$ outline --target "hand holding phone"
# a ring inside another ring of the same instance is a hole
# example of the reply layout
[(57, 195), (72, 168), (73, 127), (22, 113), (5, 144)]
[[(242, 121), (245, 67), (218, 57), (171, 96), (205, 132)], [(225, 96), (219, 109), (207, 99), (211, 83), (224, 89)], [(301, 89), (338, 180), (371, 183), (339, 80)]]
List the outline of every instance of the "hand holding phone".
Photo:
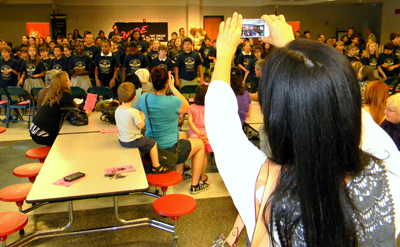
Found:
[(69, 182), (71, 182), (75, 180), (85, 176), (85, 173), (79, 172), (72, 174), (68, 176), (64, 177), (64, 181)]
[(262, 19), (243, 19), (242, 24), (242, 29), (241, 38), (255, 38), (268, 37), (269, 35), (269, 29), (264, 20)]

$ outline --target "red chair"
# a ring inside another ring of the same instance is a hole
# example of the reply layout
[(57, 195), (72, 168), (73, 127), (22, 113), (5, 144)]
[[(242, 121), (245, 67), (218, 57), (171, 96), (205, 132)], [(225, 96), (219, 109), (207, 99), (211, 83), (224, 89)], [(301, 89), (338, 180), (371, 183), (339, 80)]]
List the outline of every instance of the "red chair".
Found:
[(151, 174), (147, 175), (147, 180), (150, 186), (155, 186), (156, 188), (155, 194), (158, 194), (158, 190), (157, 187), (161, 187), (162, 192), (164, 197), (168, 188), (168, 186), (172, 186), (178, 184), (182, 181), (182, 175), (176, 172), (172, 171), (164, 174)]
[(21, 230), (24, 228), (28, 221), (28, 217), (24, 214), (19, 212), (3, 212), (1, 213), (0, 214), (0, 242), (2, 242), (2, 246), (6, 246), (5, 242), (8, 236), (9, 235)]
[(0, 134), (5, 132), (6, 130), (6, 128), (2, 127), (0, 127)]
[(176, 247), (178, 238), (177, 231), (177, 221), (180, 216), (188, 215), (196, 209), (197, 205), (195, 199), (189, 196), (181, 194), (173, 194), (169, 195), (165, 195), (155, 200), (153, 204), (153, 210), (161, 216), (167, 217), (171, 217), (174, 221), (174, 228), (172, 245)]
[(32, 186), (32, 183), (26, 183), (22, 184), (18, 184), (9, 186), (0, 190), (0, 200), (6, 202), (16, 202), (20, 212), (22, 212), (22, 206)]
[(39, 159), (40, 164), (41, 163), (45, 163), (44, 162), (51, 148), (52, 147), (48, 146), (46, 147), (40, 147), (31, 149), (27, 151), (25, 155), (26, 155), (27, 158), (35, 159)]
[(43, 163), (32, 163), (24, 165), (18, 167), (13, 170), (13, 174), (17, 177), (28, 177), (30, 182), (32, 183), (35, 181), (36, 177), (39, 173), (43, 165)]

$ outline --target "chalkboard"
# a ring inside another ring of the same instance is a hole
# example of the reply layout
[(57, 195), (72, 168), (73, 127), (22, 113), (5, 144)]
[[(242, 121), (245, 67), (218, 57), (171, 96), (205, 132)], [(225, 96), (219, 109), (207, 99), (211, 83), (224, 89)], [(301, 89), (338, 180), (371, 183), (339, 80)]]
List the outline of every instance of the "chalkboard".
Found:
[(144, 41), (144, 35), (150, 35), (151, 39), (154, 40), (164, 41), (168, 41), (168, 23), (166, 22), (152, 22), (148, 23), (130, 22), (116, 22), (115, 25), (117, 25), (119, 31), (123, 34), (123, 38), (125, 39), (131, 34), (131, 30), (137, 31), (135, 30), (138, 30), (141, 34)]

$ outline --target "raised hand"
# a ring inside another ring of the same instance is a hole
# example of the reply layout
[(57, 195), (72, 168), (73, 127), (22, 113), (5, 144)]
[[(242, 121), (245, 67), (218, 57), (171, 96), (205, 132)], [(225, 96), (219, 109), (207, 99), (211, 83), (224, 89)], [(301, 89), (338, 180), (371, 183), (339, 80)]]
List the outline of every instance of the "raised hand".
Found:
[(291, 41), (295, 39), (294, 38), (292, 27), (288, 24), (286, 23), (285, 18), (283, 15), (276, 16), (274, 15), (263, 15), (262, 17), (269, 28), (270, 32), (270, 36), (261, 38), (262, 41), (266, 43), (270, 43), (276, 47), (282, 47), (286, 45), (286, 44)]

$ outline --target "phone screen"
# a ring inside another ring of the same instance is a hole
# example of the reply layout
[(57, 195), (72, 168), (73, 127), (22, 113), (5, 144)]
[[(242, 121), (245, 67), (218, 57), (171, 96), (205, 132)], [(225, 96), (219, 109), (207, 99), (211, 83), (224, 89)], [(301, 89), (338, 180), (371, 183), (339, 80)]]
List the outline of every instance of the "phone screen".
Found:
[(255, 38), (268, 37), (269, 35), (269, 29), (264, 20), (262, 19), (243, 19), (242, 24), (242, 32), (241, 37), (244, 38)]

